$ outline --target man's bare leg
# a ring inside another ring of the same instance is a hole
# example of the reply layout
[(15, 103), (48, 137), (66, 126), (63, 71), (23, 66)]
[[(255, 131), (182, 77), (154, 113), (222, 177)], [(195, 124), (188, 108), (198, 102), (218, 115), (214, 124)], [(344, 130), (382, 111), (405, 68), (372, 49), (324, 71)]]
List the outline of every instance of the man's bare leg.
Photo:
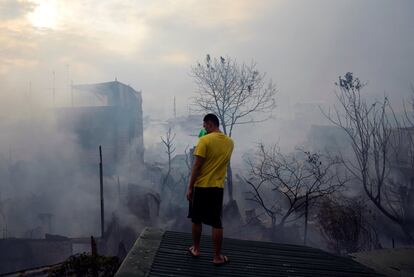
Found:
[(200, 253), (200, 242), (202, 230), (202, 224), (197, 224), (193, 223), (192, 226), (192, 233), (193, 245), (194, 246), (190, 247), (190, 251), (192, 252), (193, 256), (198, 256)]
[(224, 263), (225, 261), (225, 259), (223, 255), (221, 255), (222, 242), (223, 238), (223, 229), (212, 228), (212, 235), (214, 250), (214, 255), (213, 262), (216, 263)]

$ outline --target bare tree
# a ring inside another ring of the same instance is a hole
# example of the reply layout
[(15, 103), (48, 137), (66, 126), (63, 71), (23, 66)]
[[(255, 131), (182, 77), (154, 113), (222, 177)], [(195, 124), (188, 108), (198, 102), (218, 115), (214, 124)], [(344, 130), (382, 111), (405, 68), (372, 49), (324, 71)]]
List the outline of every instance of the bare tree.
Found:
[(340, 106), (334, 108), (334, 112), (324, 113), (331, 122), (344, 130), (350, 140), (353, 151), (353, 157), (342, 156), (343, 163), (349, 172), (361, 183), (366, 195), (379, 210), (384, 215), (393, 222), (399, 225), (409, 240), (413, 239), (411, 234), (413, 226), (413, 218), (409, 218), (404, 210), (403, 204), (405, 196), (401, 189), (407, 185), (396, 184), (391, 176), (392, 168), (391, 156), (399, 155), (399, 145), (401, 141), (401, 124), (395, 115), (387, 97), (384, 97), (382, 101), (376, 101), (369, 104), (361, 93), (364, 84), (349, 71), (344, 77), (339, 77), (339, 81), (336, 85), (340, 91), (335, 93)]
[[(194, 148), (189, 149), (189, 148), (188, 144), (184, 150), (185, 160), (184, 158), (185, 166), (185, 172), (181, 174), (178, 184), (188, 184), (189, 180), (190, 180), (192, 164), (193, 160), (193, 154)], [(183, 186), (183, 190), (181, 194), (179, 194), (181, 198), (182, 197), (185, 196), (187, 192), (187, 187), (185, 186)]]
[(172, 130), (170, 126), (164, 138), (161, 135), (161, 139), (163, 143), (166, 148), (166, 153), (168, 156), (168, 169), (166, 174), (163, 180), (162, 187), (161, 186), (162, 192), (165, 188), (165, 186), (168, 186), (168, 181), (170, 177), (171, 171), (171, 164), (172, 156), (176, 149), (174, 144), (174, 140), (176, 136), (176, 133), (172, 134)]
[(194, 159), (193, 155), (195, 147), (188, 149), (189, 148), (188, 144), (184, 151), (185, 157), (185, 161), (187, 172), (186, 177), (185, 175), (185, 180), (187, 180), (185, 183), (187, 184), (189, 180), (190, 179), (192, 166)]
[(301, 150), (297, 154), (286, 155), (282, 154), (276, 145), (267, 150), (261, 143), (256, 158), (248, 162), (250, 166), (250, 178), (246, 179), (251, 188), (248, 199), (255, 202), (265, 213), (270, 218), (272, 228), (279, 227), (283, 227), (285, 223), (292, 222), (302, 217), (307, 215), (309, 207), (322, 197), (329, 195), (340, 189), (344, 184), (346, 180), (337, 172), (336, 167), (337, 161), (330, 159), (319, 154), (309, 152)]
[[(231, 137), (234, 129), (238, 125), (264, 121), (269, 118), (269, 114), (275, 107), (275, 102), (274, 97), (276, 93), (276, 86), (270, 81), (265, 83), (265, 74), (259, 72), (256, 68), (255, 62), (249, 65), (243, 64), (238, 64), (235, 59), (228, 57), (212, 58), (208, 54), (204, 63), (199, 63), (190, 70), (198, 88), (197, 95), (194, 100), (195, 105), (203, 112), (215, 113), (219, 119), (224, 133)], [(229, 164), (228, 171), (227, 184), (230, 201), (233, 197), (232, 192), (232, 174), (231, 167)], [(263, 114), (260, 118), (252, 117), (258, 114)]]

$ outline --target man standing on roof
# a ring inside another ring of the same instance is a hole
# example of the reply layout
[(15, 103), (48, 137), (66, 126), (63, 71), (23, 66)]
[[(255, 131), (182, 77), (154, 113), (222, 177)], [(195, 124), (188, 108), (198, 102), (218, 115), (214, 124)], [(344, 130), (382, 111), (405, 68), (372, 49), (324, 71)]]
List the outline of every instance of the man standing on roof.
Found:
[(186, 198), (189, 202), (189, 213), (188, 217), (192, 219), (192, 232), (193, 244), (189, 249), (190, 254), (194, 257), (200, 256), (200, 241), (202, 229), (202, 223), (212, 226), (212, 235), (214, 250), (213, 264), (217, 265), (221, 265), (229, 261), (227, 257), (221, 254), (221, 249), (223, 236), (222, 217), (222, 209), (224, 189), (224, 185), (228, 164), (230, 160), (234, 145), (232, 139), (221, 132), (219, 128), (219, 121), (216, 115), (212, 114), (207, 114), (203, 120), (203, 126), (208, 134), (200, 137), (194, 152), (195, 159), (192, 167), (192, 171)]

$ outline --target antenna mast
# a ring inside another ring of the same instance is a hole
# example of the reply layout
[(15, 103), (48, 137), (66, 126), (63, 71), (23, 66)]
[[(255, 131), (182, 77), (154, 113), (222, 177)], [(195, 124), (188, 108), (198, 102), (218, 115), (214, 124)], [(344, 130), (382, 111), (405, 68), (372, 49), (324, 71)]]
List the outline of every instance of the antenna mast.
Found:
[(74, 104), (74, 100), (73, 87), (73, 80), (71, 80), (70, 90), (71, 96), (71, 105), (73, 108)]
[(176, 118), (177, 114), (176, 113), (176, 98), (174, 95), (174, 105), (173, 110), (174, 114), (174, 118)]
[(52, 96), (53, 104), (53, 108), (55, 108), (55, 92), (56, 94), (55, 88), (56, 90), (55, 85), (55, 72), (53, 69), (52, 76), (53, 74), (52, 85)]

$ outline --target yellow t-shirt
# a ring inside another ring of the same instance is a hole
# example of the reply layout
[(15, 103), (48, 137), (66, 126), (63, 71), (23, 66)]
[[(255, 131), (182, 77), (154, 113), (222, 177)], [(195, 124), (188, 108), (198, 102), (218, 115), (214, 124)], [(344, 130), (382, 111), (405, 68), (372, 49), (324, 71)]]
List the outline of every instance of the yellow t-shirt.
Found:
[(227, 166), (230, 160), (234, 145), (231, 138), (220, 132), (213, 132), (200, 138), (194, 152), (194, 155), (206, 158), (201, 168), (200, 174), (195, 183), (195, 187), (215, 187), (224, 188), (224, 182), (227, 171)]

